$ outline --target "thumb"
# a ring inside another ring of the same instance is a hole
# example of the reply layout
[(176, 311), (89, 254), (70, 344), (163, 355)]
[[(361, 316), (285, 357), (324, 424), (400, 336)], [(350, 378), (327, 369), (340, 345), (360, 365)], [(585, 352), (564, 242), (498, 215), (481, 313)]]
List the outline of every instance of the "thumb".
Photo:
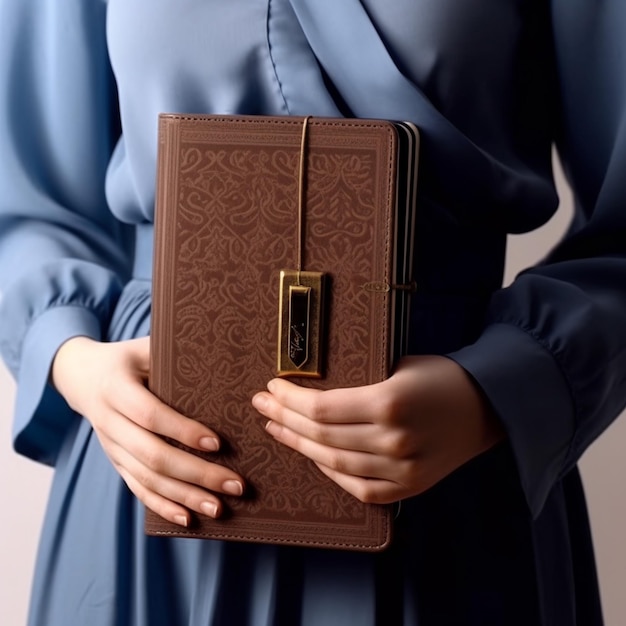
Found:
[(132, 361), (133, 366), (139, 371), (147, 376), (149, 372), (150, 360), (150, 336), (131, 339), (123, 342), (126, 346), (128, 356)]

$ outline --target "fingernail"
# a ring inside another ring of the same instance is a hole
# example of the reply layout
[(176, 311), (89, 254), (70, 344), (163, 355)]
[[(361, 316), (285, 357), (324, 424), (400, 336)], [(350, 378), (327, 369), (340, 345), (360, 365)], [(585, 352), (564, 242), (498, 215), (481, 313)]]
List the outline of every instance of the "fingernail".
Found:
[(212, 437), (202, 437), (199, 442), (200, 447), (208, 451), (217, 451), (219, 448), (219, 444), (218, 440)]
[(218, 513), (218, 507), (215, 503), (211, 502), (202, 502), (200, 507), (204, 514), (212, 518), (216, 518)]
[(174, 519), (176, 523), (186, 528), (188, 525), (188, 520), (186, 516), (182, 515), (176, 515)]
[(267, 385), (267, 389), (271, 392), (274, 392), (275, 387), (275, 383), (272, 379)]
[(267, 409), (268, 403), (267, 399), (261, 394), (257, 394), (252, 398), (252, 403), (255, 408), (260, 411)]
[(233, 480), (226, 480), (223, 485), (222, 488), (224, 492), (233, 495), (239, 496), (243, 494), (243, 485), (239, 481)]

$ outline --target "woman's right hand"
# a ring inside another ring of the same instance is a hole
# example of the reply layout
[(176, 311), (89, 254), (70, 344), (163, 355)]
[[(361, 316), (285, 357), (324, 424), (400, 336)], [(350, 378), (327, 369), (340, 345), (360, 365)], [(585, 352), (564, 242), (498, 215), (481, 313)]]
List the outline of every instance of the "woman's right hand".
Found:
[(219, 517), (223, 506), (215, 493), (242, 495), (244, 488), (244, 480), (234, 472), (167, 443), (162, 436), (175, 440), (191, 448), (215, 452), (220, 446), (216, 433), (200, 423), (184, 416), (162, 402), (147, 389), (150, 344), (148, 337), (112, 343), (104, 343), (80, 336), (69, 339), (58, 350), (52, 366), (52, 382), (73, 410), (83, 415), (91, 424), (106, 454), (130, 489), (140, 501), (163, 518), (185, 527), (189, 524), (189, 509), (211, 517)]

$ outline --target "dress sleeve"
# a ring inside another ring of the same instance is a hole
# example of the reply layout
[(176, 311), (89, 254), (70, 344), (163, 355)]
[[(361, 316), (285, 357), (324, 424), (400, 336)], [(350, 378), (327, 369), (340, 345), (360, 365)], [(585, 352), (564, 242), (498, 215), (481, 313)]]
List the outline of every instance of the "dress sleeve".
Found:
[(573, 467), (587, 447), (622, 410), (626, 401), (626, 84), (624, 72), (626, 61), (626, 4), (621, 0), (607, 0), (601, 3), (584, 0), (552, 0), (556, 65), (561, 97), (557, 145), (575, 198), (575, 218), (566, 237), (541, 264), (520, 274), (511, 286), (496, 293), (491, 301), (488, 327), (475, 344), (450, 355), (471, 373), (485, 391), (505, 425), (518, 465), (521, 480), (532, 514), (538, 515), (552, 486)]
[(68, 0), (42, 3), (35, 0), (5, 0), (0, 6), (0, 185), (0, 352), (18, 384), (15, 410), (14, 445), (17, 451), (52, 465), (74, 414), (48, 383), (50, 364), (59, 345), (72, 336), (83, 335), (98, 339), (105, 335), (107, 324), (128, 273), (130, 232), (108, 210), (104, 192), (105, 173), (119, 130), (115, 90), (107, 55), (105, 35), (106, 2), (102, 0)]

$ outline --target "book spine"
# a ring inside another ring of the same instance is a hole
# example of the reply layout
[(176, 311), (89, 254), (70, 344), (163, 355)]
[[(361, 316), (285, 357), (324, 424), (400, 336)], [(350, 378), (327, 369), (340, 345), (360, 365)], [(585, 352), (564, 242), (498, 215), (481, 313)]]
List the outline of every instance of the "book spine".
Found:
[(177, 200), (177, 179), (173, 167), (179, 147), (180, 127), (180, 119), (173, 116), (160, 115), (159, 119), (158, 138), (159, 145), (157, 169), (157, 183), (155, 201), (155, 237), (153, 259), (153, 276), (161, 278), (157, 281), (153, 281), (152, 290), (152, 309), (160, 311), (158, 315), (154, 315), (151, 321), (151, 344), (149, 385), (152, 392), (167, 403), (172, 396), (170, 368), (155, 367), (154, 363), (173, 363), (172, 357), (171, 310), (167, 303), (172, 301), (174, 283), (171, 274), (167, 267), (167, 259), (174, 259), (175, 230), (169, 222), (170, 216), (175, 214), (174, 208)]

